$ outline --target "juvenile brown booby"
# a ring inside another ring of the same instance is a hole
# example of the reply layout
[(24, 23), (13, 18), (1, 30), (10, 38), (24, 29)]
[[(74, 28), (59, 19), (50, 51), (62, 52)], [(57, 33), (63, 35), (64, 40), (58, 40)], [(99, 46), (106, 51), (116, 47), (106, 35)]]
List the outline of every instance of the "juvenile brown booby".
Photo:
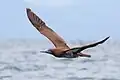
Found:
[(94, 43), (79, 47), (71, 48), (70, 48), (60, 36), (50, 28), (46, 25), (44, 21), (38, 17), (35, 13), (30, 10), (32, 9), (27, 8), (26, 10), (28, 18), (33, 25), (41, 34), (45, 36), (53, 43), (56, 48), (47, 50), (48, 51), (41, 51), (39, 52), (51, 54), (55, 56), (56, 57), (60, 57), (71, 58), (75, 58), (80, 56), (81, 57), (91, 57), (91, 55), (85, 54), (84, 55), (81, 51), (85, 50), (85, 49), (97, 46), (99, 44), (101, 44), (105, 42), (109, 37), (107, 37), (104, 39), (100, 41)]

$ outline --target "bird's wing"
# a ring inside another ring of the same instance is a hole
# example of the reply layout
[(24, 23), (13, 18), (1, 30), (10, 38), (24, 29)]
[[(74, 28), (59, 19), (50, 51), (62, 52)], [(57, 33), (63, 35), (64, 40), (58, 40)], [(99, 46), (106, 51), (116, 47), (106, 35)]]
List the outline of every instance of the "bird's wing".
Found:
[(27, 15), (30, 21), (33, 25), (39, 32), (45, 36), (53, 43), (56, 48), (60, 47), (64, 48), (69, 49), (69, 48), (63, 39), (58, 35), (50, 28), (45, 24), (45, 22), (40, 19), (36, 14), (31, 11), (31, 9), (27, 8), (26, 11), (27, 11)]
[(94, 47), (105, 42), (109, 37), (106, 37), (106, 38), (98, 42), (93, 43), (86, 45), (85, 45), (81, 47), (76, 47), (65, 51), (65, 52), (70, 51), (75, 52), (73, 53), (78, 53), (88, 48)]

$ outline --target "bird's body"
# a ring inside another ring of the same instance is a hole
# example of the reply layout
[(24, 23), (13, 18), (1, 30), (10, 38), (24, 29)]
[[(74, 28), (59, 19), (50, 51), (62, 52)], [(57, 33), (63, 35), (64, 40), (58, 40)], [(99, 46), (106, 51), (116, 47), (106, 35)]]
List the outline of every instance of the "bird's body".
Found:
[(40, 19), (36, 14), (31, 11), (32, 10), (28, 8), (26, 9), (27, 11), (27, 15), (30, 21), (33, 25), (39, 32), (45, 36), (53, 43), (55, 47), (54, 49), (50, 49), (46, 51), (41, 51), (42, 53), (46, 53), (54, 55), (55, 57), (59, 57), (60, 59), (60, 57), (71, 58), (75, 58), (80, 56), (83, 57), (91, 57), (90, 55), (81, 53), (81, 51), (85, 50), (85, 49), (97, 46), (99, 44), (101, 44), (105, 42), (109, 37), (107, 37), (104, 39), (98, 42), (92, 43), (94, 44), (90, 44), (80, 47), (70, 48), (62, 38), (55, 32), (45, 24), (45, 22)]
[[(79, 52), (77, 53), (72, 51), (71, 52), (69, 48), (67, 52), (67, 48), (65, 51), (65, 49), (57, 48), (55, 49), (50, 49), (46, 51), (42, 51), (40, 52), (51, 54), (55, 56), (56, 57), (62, 58), (60, 57), (69, 58), (75, 58), (80, 56), (83, 57), (81, 56), (87, 57), (91, 57), (90, 55), (84, 54)], [(55, 54), (56, 53), (58, 54)]]

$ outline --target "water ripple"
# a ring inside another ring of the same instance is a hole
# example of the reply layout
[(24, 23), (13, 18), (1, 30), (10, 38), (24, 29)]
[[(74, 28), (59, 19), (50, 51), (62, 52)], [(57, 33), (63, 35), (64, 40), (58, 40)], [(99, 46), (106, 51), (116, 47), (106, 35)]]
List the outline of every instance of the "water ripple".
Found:
[[(11, 80), (120, 80), (120, 52), (119, 47), (120, 45), (112, 43), (113, 44), (108, 43), (97, 47), (90, 50), (85, 51), (89, 53), (93, 56), (90, 58), (84, 58), (68, 59), (62, 58), (60, 59), (50, 55), (44, 54), (39, 53), (40, 48), (43, 47), (43, 46), (41, 46), (41, 42), (39, 43), (35, 43), (34, 45), (34, 41), (28, 42), (30, 43), (24, 42), (25, 43), (17, 42), (19, 43), (13, 41), (12, 43), (5, 43), (5, 47), (3, 43), (0, 43), (0, 80), (6, 80), (4, 79)], [(45, 44), (44, 47), (47, 46)]]

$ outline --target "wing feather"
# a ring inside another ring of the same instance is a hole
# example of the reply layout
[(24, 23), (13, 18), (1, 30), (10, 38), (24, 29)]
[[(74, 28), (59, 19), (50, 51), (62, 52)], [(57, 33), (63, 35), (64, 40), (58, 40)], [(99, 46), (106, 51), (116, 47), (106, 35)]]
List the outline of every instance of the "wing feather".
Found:
[(69, 49), (69, 48), (63, 39), (56, 33), (50, 28), (45, 24), (45, 22), (40, 19), (36, 14), (31, 11), (31, 9), (27, 8), (26, 11), (27, 11), (27, 15), (30, 21), (33, 25), (39, 32), (45, 36), (53, 43), (56, 48), (61, 47), (59, 48), (64, 48)]
[(107, 37), (104, 39), (100, 41), (96, 42), (86, 45), (85, 45), (81, 47), (76, 47), (65, 51), (65, 52), (70, 51), (72, 51), (74, 53), (78, 53), (88, 48), (94, 47), (105, 42), (108, 38), (109, 40), (110, 35), (109, 37)]

